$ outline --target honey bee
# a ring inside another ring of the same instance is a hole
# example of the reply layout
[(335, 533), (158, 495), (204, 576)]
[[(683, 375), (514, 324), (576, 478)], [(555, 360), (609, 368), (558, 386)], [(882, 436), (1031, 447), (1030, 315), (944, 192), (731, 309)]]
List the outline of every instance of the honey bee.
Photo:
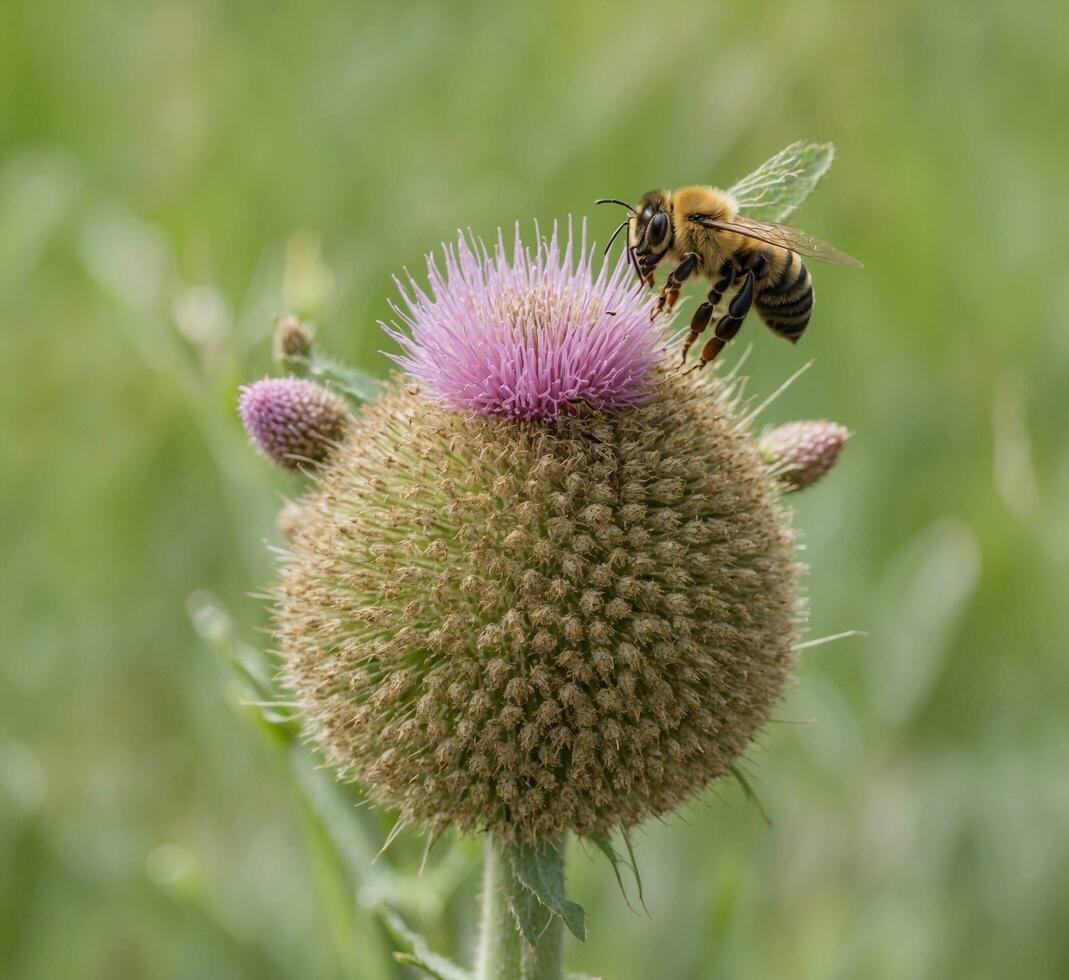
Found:
[(698, 185), (672, 191), (656, 190), (645, 194), (634, 207), (617, 199), (600, 199), (597, 203), (617, 203), (630, 212), (610, 238), (609, 247), (623, 228), (628, 229), (628, 254), (640, 279), (652, 288), (657, 265), (666, 258), (675, 264), (662, 288), (653, 315), (674, 307), (683, 284), (695, 274), (712, 281), (712, 287), (695, 312), (681, 350), (684, 363), (690, 348), (712, 321), (717, 306), (734, 286), (734, 293), (725, 312), (716, 321), (711, 339), (704, 346), (697, 369), (713, 361), (737, 332), (753, 306), (771, 331), (796, 343), (809, 323), (814, 301), (812, 278), (801, 256), (834, 265), (862, 267), (861, 263), (830, 245), (796, 228), (739, 214), (745, 204), (731, 193), (712, 186)]

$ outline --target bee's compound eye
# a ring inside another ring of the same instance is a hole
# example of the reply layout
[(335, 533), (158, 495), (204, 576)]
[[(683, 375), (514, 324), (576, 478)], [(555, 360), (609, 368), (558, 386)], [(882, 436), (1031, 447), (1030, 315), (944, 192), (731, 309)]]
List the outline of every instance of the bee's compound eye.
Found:
[(647, 243), (650, 249), (657, 252), (663, 251), (667, 246), (667, 241), (670, 229), (670, 223), (667, 215), (663, 212), (658, 212), (650, 219), (647, 231)]

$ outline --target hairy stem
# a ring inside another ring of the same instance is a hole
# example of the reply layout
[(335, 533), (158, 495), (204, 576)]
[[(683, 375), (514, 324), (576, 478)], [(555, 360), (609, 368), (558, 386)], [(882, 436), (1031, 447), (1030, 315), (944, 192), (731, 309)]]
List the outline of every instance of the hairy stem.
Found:
[(521, 971), (521, 936), (509, 904), (509, 893), (512, 873), (508, 858), (488, 833), (486, 839), (484, 877), (479, 938), (476, 956), (476, 980), (519, 980), (523, 975)]
[(479, 942), (477, 946), (475, 980), (563, 980), (563, 943), (562, 920), (544, 909), (544, 926), (539, 933), (538, 943), (532, 945), (522, 936), (508, 898), (523, 886), (515, 879), (509, 856), (491, 836), (487, 834)]
[(563, 964), (563, 924), (560, 917), (551, 915), (538, 943), (534, 947), (524, 941), (522, 953), (522, 980), (560, 980), (564, 977)]

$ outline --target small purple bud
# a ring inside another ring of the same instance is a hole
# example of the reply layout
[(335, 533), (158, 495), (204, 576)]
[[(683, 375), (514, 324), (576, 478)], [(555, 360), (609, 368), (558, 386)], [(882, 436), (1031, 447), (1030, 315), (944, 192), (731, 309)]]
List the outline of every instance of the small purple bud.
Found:
[(811, 487), (834, 466), (849, 436), (847, 428), (833, 422), (804, 420), (785, 424), (765, 432), (759, 440), (759, 451), (784, 486), (785, 493)]
[(321, 462), (344, 433), (350, 417), (345, 402), (332, 392), (307, 380), (288, 377), (284, 378), (266, 378), (241, 388), (238, 410), (246, 432), (264, 455), (279, 466), (295, 469), (304, 464)]

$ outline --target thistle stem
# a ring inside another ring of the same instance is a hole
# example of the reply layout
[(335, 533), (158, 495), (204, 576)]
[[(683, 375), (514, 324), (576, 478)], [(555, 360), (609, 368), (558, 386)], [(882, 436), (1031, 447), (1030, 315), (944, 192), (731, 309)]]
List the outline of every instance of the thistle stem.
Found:
[(508, 859), (489, 833), (486, 838), (484, 875), (479, 936), (476, 958), (476, 980), (518, 980), (521, 976), (521, 935), (509, 905), (508, 896), (512, 873)]
[(522, 958), (522, 980), (564, 980), (563, 961), (563, 922), (557, 915), (549, 916), (549, 921), (537, 944), (532, 946), (523, 941)]
[(475, 980), (563, 980), (563, 936), (561, 919), (554, 915), (547, 916), (548, 921), (536, 944), (532, 946), (522, 937), (509, 903), (509, 892), (520, 885), (515, 881), (508, 856), (491, 835), (487, 835), (479, 939), (476, 957)]

